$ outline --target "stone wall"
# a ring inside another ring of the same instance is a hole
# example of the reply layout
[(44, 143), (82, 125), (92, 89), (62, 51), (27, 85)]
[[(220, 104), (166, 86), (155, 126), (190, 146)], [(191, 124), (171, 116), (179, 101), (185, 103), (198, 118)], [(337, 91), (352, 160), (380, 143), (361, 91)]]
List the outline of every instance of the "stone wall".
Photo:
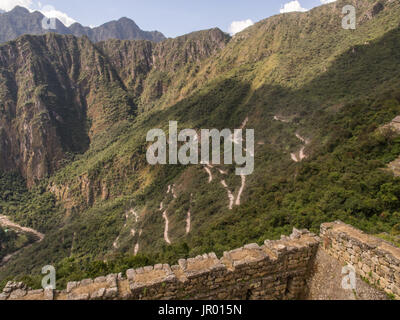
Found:
[(178, 265), (161, 264), (127, 271), (125, 275), (121, 274), (113, 274), (108, 276), (68, 283), (66, 290), (31, 290), (22, 283), (9, 282), (0, 296), (0, 300), (124, 300), (213, 299), (223, 300), (230, 299), (280, 300), (299, 299), (307, 297), (308, 289), (307, 281), (318, 266), (315, 257), (318, 250), (322, 250), (345, 265), (350, 264), (354, 266), (357, 274), (395, 298), (400, 299), (400, 249), (387, 242), (368, 235), (363, 232), (341, 222), (322, 224), (320, 238), (306, 230), (294, 230), (290, 237), (283, 236), (279, 241), (267, 241), (261, 246), (253, 244), (225, 253), (221, 259), (212, 253), (185, 260), (180, 260)]
[(389, 295), (393, 295), (396, 299), (400, 299), (400, 249), (385, 241), (366, 234), (361, 231), (339, 221), (332, 223), (326, 223), (321, 226), (321, 233), (322, 249), (332, 256), (340, 261), (344, 264), (352, 265), (356, 271), (356, 273), (362, 277), (368, 282), (383, 290)]
[(0, 300), (112, 300), (123, 299), (127, 300), (166, 299), (285, 299), (299, 299), (304, 291), (308, 274), (319, 246), (319, 238), (305, 230), (300, 231), (295, 229), (290, 237), (283, 237), (277, 241), (265, 241), (264, 245), (251, 244), (239, 249), (224, 253), (221, 260), (213, 253), (186, 260), (180, 260), (179, 265), (171, 266), (164, 264), (126, 271), (126, 275), (116, 274), (98, 278), (69, 283), (66, 290), (61, 291), (45, 290), (30, 290), (22, 283), (8, 283), (0, 297)]

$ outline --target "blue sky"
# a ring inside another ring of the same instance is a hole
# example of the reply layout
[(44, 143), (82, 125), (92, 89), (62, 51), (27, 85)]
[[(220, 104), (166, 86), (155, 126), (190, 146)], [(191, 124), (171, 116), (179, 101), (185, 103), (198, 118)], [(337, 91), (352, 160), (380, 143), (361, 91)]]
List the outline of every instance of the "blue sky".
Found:
[[(237, 21), (248, 21), (237, 24), (235, 30), (240, 29), (252, 22), (256, 22), (272, 15), (279, 14), (281, 9), (292, 0), (116, 0), (112, 1), (98, 0), (0, 0), (0, 9), (9, 10), (13, 5), (18, 4), (33, 9), (42, 8), (47, 5), (53, 6), (56, 10), (55, 14), (62, 17), (68, 24), (75, 20), (84, 25), (95, 26), (126, 16), (132, 19), (144, 30), (159, 30), (169, 37), (173, 37), (199, 30), (217, 27), (229, 33), (232, 22)], [(297, 7), (303, 9), (310, 9), (321, 4), (324, 0), (298, 0), (286, 8)]]

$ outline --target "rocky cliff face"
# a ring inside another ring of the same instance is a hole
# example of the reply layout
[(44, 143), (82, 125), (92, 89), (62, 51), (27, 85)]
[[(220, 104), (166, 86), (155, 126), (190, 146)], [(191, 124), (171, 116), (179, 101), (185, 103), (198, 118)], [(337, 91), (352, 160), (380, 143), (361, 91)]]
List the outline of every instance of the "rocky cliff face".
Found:
[[(137, 98), (142, 94), (145, 82), (152, 73), (162, 70), (172, 79), (177, 70), (189, 63), (202, 60), (224, 46), (227, 41), (227, 36), (219, 30), (211, 30), (167, 41), (164, 45), (146, 41), (112, 41), (100, 43), (98, 47), (92, 44), (87, 37), (79, 38), (49, 34), (42, 36), (24, 36), (15, 41), (0, 46), (0, 169), (7, 170), (18, 169), (31, 185), (52, 173), (60, 167), (67, 154), (83, 153), (89, 146), (90, 142), (98, 134), (121, 121), (134, 116), (136, 107), (131, 98), (132, 94)], [(147, 101), (160, 98), (168, 88), (162, 85), (156, 85), (146, 89), (150, 92)]]
[[(12, 10), (8, 12), (2, 13), (0, 16), (0, 43), (12, 40), (24, 34), (43, 34), (48, 32), (42, 28), (42, 21), (44, 17), (41, 13), (36, 11), (32, 13), (25, 8), (17, 6)], [(71, 34), (71, 32), (62, 22), (57, 19), (56, 22), (56, 29), (52, 31), (61, 34)]]
[[(127, 18), (123, 18), (117, 21), (112, 21), (95, 28), (85, 27), (76, 23), (67, 28), (60, 20), (56, 19), (56, 29), (50, 31), (62, 34), (72, 34), (79, 37), (86, 36), (93, 42), (104, 41), (110, 39), (133, 40), (148, 40), (158, 42), (165, 40), (165, 36), (161, 33), (157, 31), (150, 32), (141, 30), (133, 21)], [(24, 34), (31, 34), (38, 35), (50, 32), (42, 28), (42, 22), (44, 15), (37, 11), (31, 12), (25, 8), (17, 6), (12, 11), (8, 12), (0, 13), (0, 43), (12, 40)]]
[(156, 31), (144, 31), (139, 28), (135, 22), (125, 17), (116, 21), (112, 21), (104, 24), (98, 27), (92, 28), (88, 27), (84, 27), (78, 23), (73, 24), (69, 28), (75, 36), (81, 36), (86, 35), (91, 41), (95, 42), (104, 41), (109, 39), (132, 40), (147, 40), (155, 42), (160, 42), (166, 39), (164, 35), (160, 32)]
[[(213, 29), (193, 33), (173, 39), (169, 39), (157, 44), (145, 41), (137, 41), (137, 42), (113, 40), (97, 43), (97, 47), (109, 57), (111, 63), (118, 72), (127, 88), (132, 91), (135, 97), (141, 97), (143, 104), (150, 103), (152, 100), (160, 98), (169, 88), (177, 86), (176, 80), (179, 76), (177, 73), (185, 68), (192, 68), (191, 70), (195, 70), (200, 62), (220, 51), (226, 46), (230, 39), (229, 35), (218, 29)], [(185, 69), (186, 73), (191, 71)]]
[(52, 173), (61, 166), (61, 162), (67, 153), (79, 153), (87, 150), (91, 138), (98, 132), (117, 122), (134, 114), (135, 106), (129, 98), (117, 74), (102, 55), (87, 38), (64, 37), (53, 34), (39, 37), (33, 36), (25, 36), (14, 42), (0, 46), (0, 169), (5, 170), (13, 170), (17, 168), (27, 180), (30, 185)]

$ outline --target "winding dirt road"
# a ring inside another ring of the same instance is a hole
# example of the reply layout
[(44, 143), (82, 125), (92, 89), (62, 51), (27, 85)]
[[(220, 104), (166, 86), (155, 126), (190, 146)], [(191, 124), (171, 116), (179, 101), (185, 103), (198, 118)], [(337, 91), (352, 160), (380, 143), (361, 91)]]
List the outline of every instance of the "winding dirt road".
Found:
[(246, 176), (242, 175), (241, 176), (241, 180), (242, 182), (241, 187), (238, 193), (236, 201), (235, 205), (236, 204), (238, 206), (242, 205), (241, 204), (241, 196), (245, 188), (246, 184)]
[[(33, 229), (25, 227), (23, 227), (11, 221), (10, 221), (8, 217), (3, 215), (0, 215), (0, 226), (11, 229), (18, 230), (22, 232), (31, 234), (38, 238), (38, 240), (34, 243), (38, 243), (43, 240), (45, 236), (41, 233)], [(17, 254), (22, 250), (30, 247), (34, 244), (29, 244), (29, 245), (13, 253), (8, 255), (2, 259), (1, 264), (3, 264), (9, 261), (13, 256)]]
[(164, 239), (166, 243), (171, 244), (171, 242), (169, 238), (169, 219), (168, 221), (167, 211), (164, 211), (163, 216), (163, 217), (165, 221), (164, 238)]
[(210, 184), (213, 180), (213, 177), (210, 169), (206, 167), (204, 167), (205, 171), (208, 173), (209, 177), (209, 182)]
[(38, 242), (42, 241), (44, 239), (44, 235), (41, 233), (33, 229), (25, 227), (23, 227), (9, 220), (8, 217), (1, 215), (0, 216), (0, 226), (13, 229), (16, 229), (23, 232), (32, 234), (36, 236), (39, 239)]

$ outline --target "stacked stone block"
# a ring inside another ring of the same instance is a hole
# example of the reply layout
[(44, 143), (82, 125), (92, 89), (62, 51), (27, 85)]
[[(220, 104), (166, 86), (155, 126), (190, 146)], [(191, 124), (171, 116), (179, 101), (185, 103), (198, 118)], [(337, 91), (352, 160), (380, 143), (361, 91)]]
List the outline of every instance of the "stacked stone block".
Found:
[(0, 297), (3, 300), (27, 300), (31, 298), (57, 300), (126, 300), (215, 299), (224, 300), (229, 299), (299, 299), (305, 289), (307, 277), (319, 246), (319, 237), (304, 230), (298, 230), (294, 229), (293, 234), (278, 241), (267, 241), (261, 246), (254, 244), (247, 245), (241, 248), (224, 253), (220, 260), (214, 253), (205, 254), (194, 258), (180, 260), (178, 265), (170, 266), (166, 264), (162, 264), (127, 271), (126, 275), (118, 274), (75, 282), (68, 283), (67, 289), (62, 291), (43, 290), (33, 291), (20, 284), (9, 283)]
[(361, 231), (354, 228), (339, 221), (332, 223), (326, 223), (321, 226), (321, 235), (323, 249), (329, 254), (343, 263), (353, 266), (357, 274), (370, 283), (383, 290), (388, 294), (396, 299), (400, 299), (400, 249), (385, 241), (366, 234)]

